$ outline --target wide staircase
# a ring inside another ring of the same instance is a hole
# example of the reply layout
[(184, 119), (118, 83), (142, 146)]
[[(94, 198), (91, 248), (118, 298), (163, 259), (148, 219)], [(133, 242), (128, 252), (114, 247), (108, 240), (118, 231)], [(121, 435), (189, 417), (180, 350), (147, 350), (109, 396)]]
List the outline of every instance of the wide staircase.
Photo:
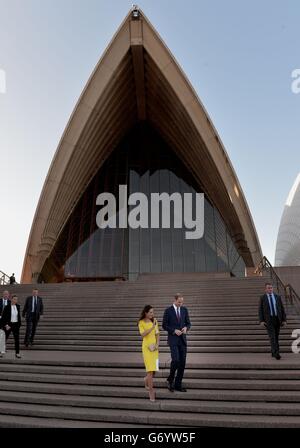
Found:
[[(22, 352), (22, 360), (14, 360), (11, 340), (8, 345), (8, 352), (0, 362), (0, 426), (49, 427), (195, 426), (248, 427), (300, 427), (300, 363), (297, 356), (291, 352), (292, 331), (300, 327), (300, 317), (292, 306), (287, 303), (288, 325), (281, 331), (281, 350), (283, 357), (281, 361), (272, 360), (266, 331), (258, 325), (258, 295), (263, 291), (266, 278), (262, 277), (239, 279), (219, 275), (211, 276), (195, 274), (161, 275), (144, 275), (134, 282), (69, 283), (40, 285), (40, 294), (44, 299), (45, 314), (38, 327), (34, 348)], [(161, 330), (161, 367), (156, 377), (157, 399), (154, 404), (148, 400), (143, 381), (144, 371), (141, 353), (141, 339), (137, 330), (137, 321), (144, 304), (151, 304), (161, 325), (164, 308), (172, 303), (172, 298), (176, 292), (181, 292), (189, 309), (192, 327), (188, 336), (189, 352), (185, 377), (186, 393), (170, 393), (166, 387), (170, 357), (165, 332)], [(31, 293), (32, 285), (15, 285), (5, 289), (18, 294), (21, 307), (26, 296)], [(25, 328), (23, 324), (21, 335), (22, 342)]]

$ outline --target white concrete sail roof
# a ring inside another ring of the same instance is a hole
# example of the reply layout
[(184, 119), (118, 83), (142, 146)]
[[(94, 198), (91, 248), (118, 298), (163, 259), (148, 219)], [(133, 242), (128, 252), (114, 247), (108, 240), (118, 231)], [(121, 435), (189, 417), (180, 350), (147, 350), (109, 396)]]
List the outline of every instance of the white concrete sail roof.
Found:
[(28, 283), (36, 279), (75, 206), (92, 178), (129, 129), (139, 121), (147, 120), (157, 130), (186, 165), (196, 179), (200, 180), (206, 194), (219, 211), (239, 252), (248, 267), (256, 267), (262, 256), (261, 250), (255, 227), (241, 187), (227, 153), (206, 111), (187, 78), (167, 47), (141, 11), (139, 17), (134, 21), (131, 11), (126, 17), (91, 75), (75, 107), (60, 141), (47, 175), (33, 221), (23, 265), (22, 282)]

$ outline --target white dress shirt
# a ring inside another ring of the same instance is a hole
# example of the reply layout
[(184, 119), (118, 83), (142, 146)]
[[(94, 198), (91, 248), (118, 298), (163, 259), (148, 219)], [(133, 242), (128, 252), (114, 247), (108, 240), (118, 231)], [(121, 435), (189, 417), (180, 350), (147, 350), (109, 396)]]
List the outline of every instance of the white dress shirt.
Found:
[(34, 296), (31, 298), (33, 299), (32, 302), (32, 312), (35, 312), (36, 311), (37, 303), (37, 298), (38, 297)]
[[(180, 307), (177, 307), (174, 303), (173, 306), (175, 310), (176, 316), (179, 314), (179, 319), (181, 316), (180, 311)], [(177, 311), (178, 309), (178, 313), (177, 315)]]
[(13, 323), (17, 323), (18, 321), (18, 311), (16, 305), (12, 305), (11, 308), (11, 322)]

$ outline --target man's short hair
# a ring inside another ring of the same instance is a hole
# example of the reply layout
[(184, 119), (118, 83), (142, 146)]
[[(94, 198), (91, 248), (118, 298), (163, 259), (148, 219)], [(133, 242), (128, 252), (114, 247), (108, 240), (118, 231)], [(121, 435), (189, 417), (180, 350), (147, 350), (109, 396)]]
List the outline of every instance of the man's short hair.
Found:
[(266, 282), (265, 284), (265, 288), (267, 286), (272, 286), (274, 285), (270, 282)]
[(174, 299), (175, 297), (175, 301), (177, 301), (177, 299), (182, 298), (183, 298), (183, 295), (179, 293), (176, 293)]
[(12, 295), (11, 299), (16, 298), (18, 299), (18, 297), (15, 293), (14, 295)]

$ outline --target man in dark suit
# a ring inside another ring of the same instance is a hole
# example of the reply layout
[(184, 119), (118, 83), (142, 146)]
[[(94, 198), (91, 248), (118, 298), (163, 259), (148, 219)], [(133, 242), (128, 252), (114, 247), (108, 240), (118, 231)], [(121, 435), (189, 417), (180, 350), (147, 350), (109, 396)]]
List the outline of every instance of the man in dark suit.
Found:
[(0, 318), (1, 318), (3, 311), (5, 307), (9, 302), (9, 293), (8, 291), (4, 291), (2, 297), (0, 301)]
[(28, 348), (29, 344), (32, 346), (34, 342), (34, 338), (37, 326), (40, 318), (43, 314), (43, 302), (42, 298), (38, 296), (38, 289), (33, 289), (32, 296), (27, 297), (23, 311), (23, 317), (26, 317), (26, 330), (24, 342), (24, 346)]
[(272, 283), (265, 283), (265, 294), (260, 297), (259, 310), (259, 317), (260, 325), (266, 327), (270, 339), (272, 356), (279, 360), (281, 359), (279, 347), (279, 335), (281, 326), (286, 325), (286, 314), (280, 296), (274, 293)]
[[(163, 318), (163, 329), (168, 332), (168, 343), (170, 348), (172, 361), (171, 360), (170, 373), (167, 382), (169, 390), (172, 392), (175, 390), (183, 392), (187, 390), (181, 386), (185, 368), (187, 351), (187, 344), (186, 335), (191, 326), (191, 324), (187, 308), (182, 306), (184, 300), (181, 294), (176, 294), (173, 305), (165, 310)], [(178, 372), (175, 379), (176, 370)]]
[(10, 277), (10, 285), (12, 285), (16, 283), (15, 274), (13, 273)]
[[(6, 289), (6, 291), (4, 291), (2, 297), (0, 301), (0, 319), (2, 315), (5, 307), (10, 303), (9, 297), (9, 293)], [(4, 346), (3, 346), (0, 352), (0, 356), (1, 355), (5, 354), (5, 350)], [(7, 332), (4, 327), (3, 331), (5, 332), (6, 337), (7, 339)]]
[(14, 337), (15, 343), (15, 348), (16, 358), (21, 358), (19, 351), (20, 346), (19, 341), (19, 332), (21, 324), (21, 319), (20, 306), (17, 302), (19, 298), (14, 294), (9, 302), (4, 309), (2, 316), (0, 320), (0, 328), (6, 330), (6, 340), (12, 331)]

